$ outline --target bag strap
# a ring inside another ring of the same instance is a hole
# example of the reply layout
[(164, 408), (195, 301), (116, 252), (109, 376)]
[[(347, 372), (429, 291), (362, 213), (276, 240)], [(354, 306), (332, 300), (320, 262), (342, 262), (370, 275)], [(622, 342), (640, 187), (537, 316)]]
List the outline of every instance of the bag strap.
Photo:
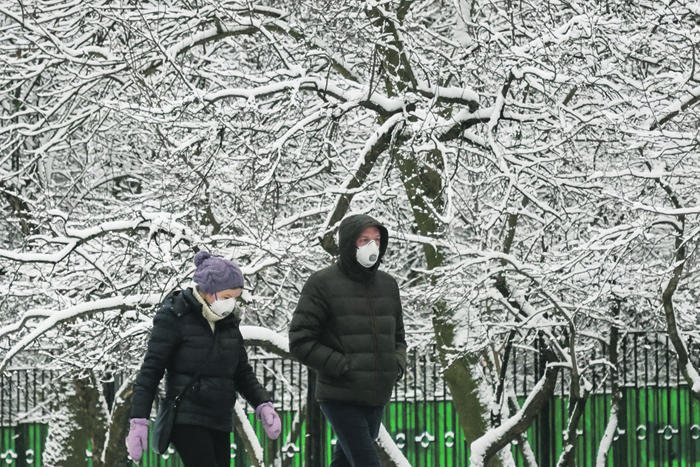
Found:
[(199, 378), (204, 367), (204, 364), (208, 361), (217, 345), (219, 336), (220, 333), (214, 332), (214, 340), (212, 346), (207, 355), (207, 356), (200, 366), (199, 369), (191, 379), (185, 386), (185, 387), (175, 398), (175, 402), (178, 403), (185, 393), (191, 388), (193, 383)]

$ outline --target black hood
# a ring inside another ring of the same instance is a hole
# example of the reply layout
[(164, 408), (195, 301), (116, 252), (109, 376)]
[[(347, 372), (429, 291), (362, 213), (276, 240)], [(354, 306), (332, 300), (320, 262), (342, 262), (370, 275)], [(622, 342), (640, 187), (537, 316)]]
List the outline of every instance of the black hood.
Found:
[[(339, 266), (344, 273), (350, 278), (357, 281), (365, 281), (369, 280), (378, 268), (387, 249), (389, 237), (387, 229), (379, 222), (370, 216), (360, 214), (347, 217), (341, 223), (339, 229), (339, 242), (340, 258), (338, 262)], [(369, 227), (378, 227), (381, 236), (379, 248), (379, 257), (376, 263), (370, 268), (366, 268), (359, 264), (356, 259), (356, 241), (364, 230)]]

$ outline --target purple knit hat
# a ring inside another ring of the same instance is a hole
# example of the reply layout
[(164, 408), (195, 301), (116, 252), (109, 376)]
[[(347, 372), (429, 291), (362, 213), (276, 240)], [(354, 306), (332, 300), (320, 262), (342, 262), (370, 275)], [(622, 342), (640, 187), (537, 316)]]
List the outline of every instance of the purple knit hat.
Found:
[(229, 289), (244, 288), (244, 283), (243, 274), (238, 266), (231, 261), (216, 257), (205, 251), (199, 251), (195, 256), (194, 261), (196, 266), (196, 270), (193, 276), (194, 282), (199, 286), (199, 290), (204, 293), (214, 293)]

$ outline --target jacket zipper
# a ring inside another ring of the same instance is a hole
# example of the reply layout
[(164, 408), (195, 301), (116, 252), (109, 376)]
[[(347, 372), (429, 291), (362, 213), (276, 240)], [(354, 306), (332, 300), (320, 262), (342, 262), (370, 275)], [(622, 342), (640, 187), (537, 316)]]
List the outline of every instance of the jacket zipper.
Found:
[(365, 288), (365, 297), (367, 302), (372, 326), (373, 338), (375, 361), (376, 382), (375, 391), (375, 397), (374, 402), (378, 401), (379, 389), (379, 382), (380, 378), (379, 365), (379, 352), (377, 334), (376, 323), (372, 305), (371, 299), (369, 295), (369, 282)]

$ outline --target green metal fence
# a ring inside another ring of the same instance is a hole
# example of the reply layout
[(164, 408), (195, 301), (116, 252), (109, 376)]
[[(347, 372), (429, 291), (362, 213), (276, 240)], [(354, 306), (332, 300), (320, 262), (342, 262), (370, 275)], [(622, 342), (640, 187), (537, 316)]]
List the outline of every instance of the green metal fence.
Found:
[(16, 426), (2, 427), (0, 433), (0, 464), (7, 465), (38, 467), (42, 466), (41, 460), (43, 456), (46, 438), (48, 433), (48, 426), (45, 424), (21, 424)]
[[(683, 467), (700, 465), (700, 407), (679, 375), (666, 340), (631, 334), (621, 345), (622, 401), (618, 429), (607, 464), (611, 467)], [(397, 386), (392, 400), (385, 410), (384, 425), (412, 466), (467, 467), (469, 451), (448, 391), (443, 383), (439, 365), (429, 351), (415, 349), (409, 355), (409, 372)], [(0, 434), (0, 463), (13, 466), (40, 466), (49, 428), (46, 424), (32, 423), (30, 414), (37, 414), (36, 407), (44, 403), (44, 413), (52, 410), (46, 402), (52, 376), (33, 370), (4, 374), (0, 382), (0, 419), (3, 423)], [(291, 439), (296, 417), (302, 412), (306, 394), (306, 370), (299, 364), (281, 359), (251, 355), (251, 360), (261, 380), (275, 396), (275, 403), (283, 421), (283, 433), (279, 440), (269, 441), (248, 407), (249, 418), (264, 448), (266, 465), (270, 465), (275, 457), (281, 457), (283, 467), (300, 467), (304, 465), (305, 423)], [(528, 441), (536, 456), (539, 467), (554, 467), (562, 449), (563, 433), (568, 415), (566, 374), (560, 377), (555, 397), (541, 410), (536, 421), (528, 431)], [(588, 375), (594, 391), (588, 402), (578, 430), (577, 465), (594, 466), (611, 407), (610, 375), (601, 371)], [(535, 383), (540, 365), (536, 352), (529, 350), (513, 358), (513, 387), (521, 403)], [(178, 467), (182, 465), (175, 452), (160, 457), (148, 450), (141, 466)], [(231, 434), (231, 467), (250, 466), (250, 461), (237, 434)], [(334, 439), (330, 426), (324, 423), (320, 441), (325, 459), (329, 462)], [(510, 446), (517, 465), (524, 465), (519, 445)], [(86, 466), (93, 464), (87, 455)]]
[[(687, 385), (674, 388), (624, 388), (618, 427), (607, 463), (608, 467), (694, 467), (700, 464), (700, 406), (693, 398)], [(555, 466), (562, 449), (563, 435), (567, 413), (567, 400), (557, 397), (544, 409), (533, 426), (528, 431), (528, 439), (537, 455), (539, 467)], [(609, 417), (612, 397), (608, 395), (593, 395), (589, 400), (578, 428), (577, 466), (595, 466), (599, 447)], [(513, 450), (517, 465), (522, 465), (522, 457), (518, 451)]]
[[(607, 465), (611, 467), (687, 467), (700, 465), (700, 407), (692, 402), (692, 397), (687, 387), (668, 389), (624, 389), (624, 404), (619, 428)], [(468, 465), (469, 448), (457, 423), (457, 416), (450, 401), (419, 403), (391, 402), (385, 411), (384, 424), (412, 466), (459, 467)], [(15, 427), (2, 427), (1, 464), (16, 466), (39, 466), (48, 430), (46, 424), (23, 424)], [(591, 398), (581, 422), (576, 465), (583, 466), (595, 466), (598, 448), (609, 413), (611, 400), (609, 396), (596, 395)], [(527, 435), (534, 450), (550, 443), (552, 449), (539, 459), (539, 467), (555, 465), (557, 457), (561, 452), (567, 400), (556, 398), (549, 404), (547, 418), (540, 417)], [(287, 443), (282, 439), (272, 442), (267, 439), (261, 427), (250, 414), (250, 420), (266, 450), (266, 462), (271, 463), (276, 452), (281, 452), (285, 467), (303, 467), (303, 446), (298, 443)], [(151, 467), (182, 467), (182, 463), (171, 447), (171, 453), (159, 457), (149, 449), (140, 465)], [(232, 467), (250, 466), (250, 460), (239, 437), (232, 433), (231, 442)], [(330, 453), (335, 440), (330, 426), (326, 425), (322, 442), (327, 466), (330, 461)], [(295, 413), (283, 412), (283, 436), (290, 431)], [(513, 445), (512, 450), (517, 466), (524, 465), (518, 446)], [(303, 428), (299, 440), (306, 439)], [(86, 456), (86, 467), (93, 464)], [(542, 422), (546, 422), (550, 425), (544, 429)]]

